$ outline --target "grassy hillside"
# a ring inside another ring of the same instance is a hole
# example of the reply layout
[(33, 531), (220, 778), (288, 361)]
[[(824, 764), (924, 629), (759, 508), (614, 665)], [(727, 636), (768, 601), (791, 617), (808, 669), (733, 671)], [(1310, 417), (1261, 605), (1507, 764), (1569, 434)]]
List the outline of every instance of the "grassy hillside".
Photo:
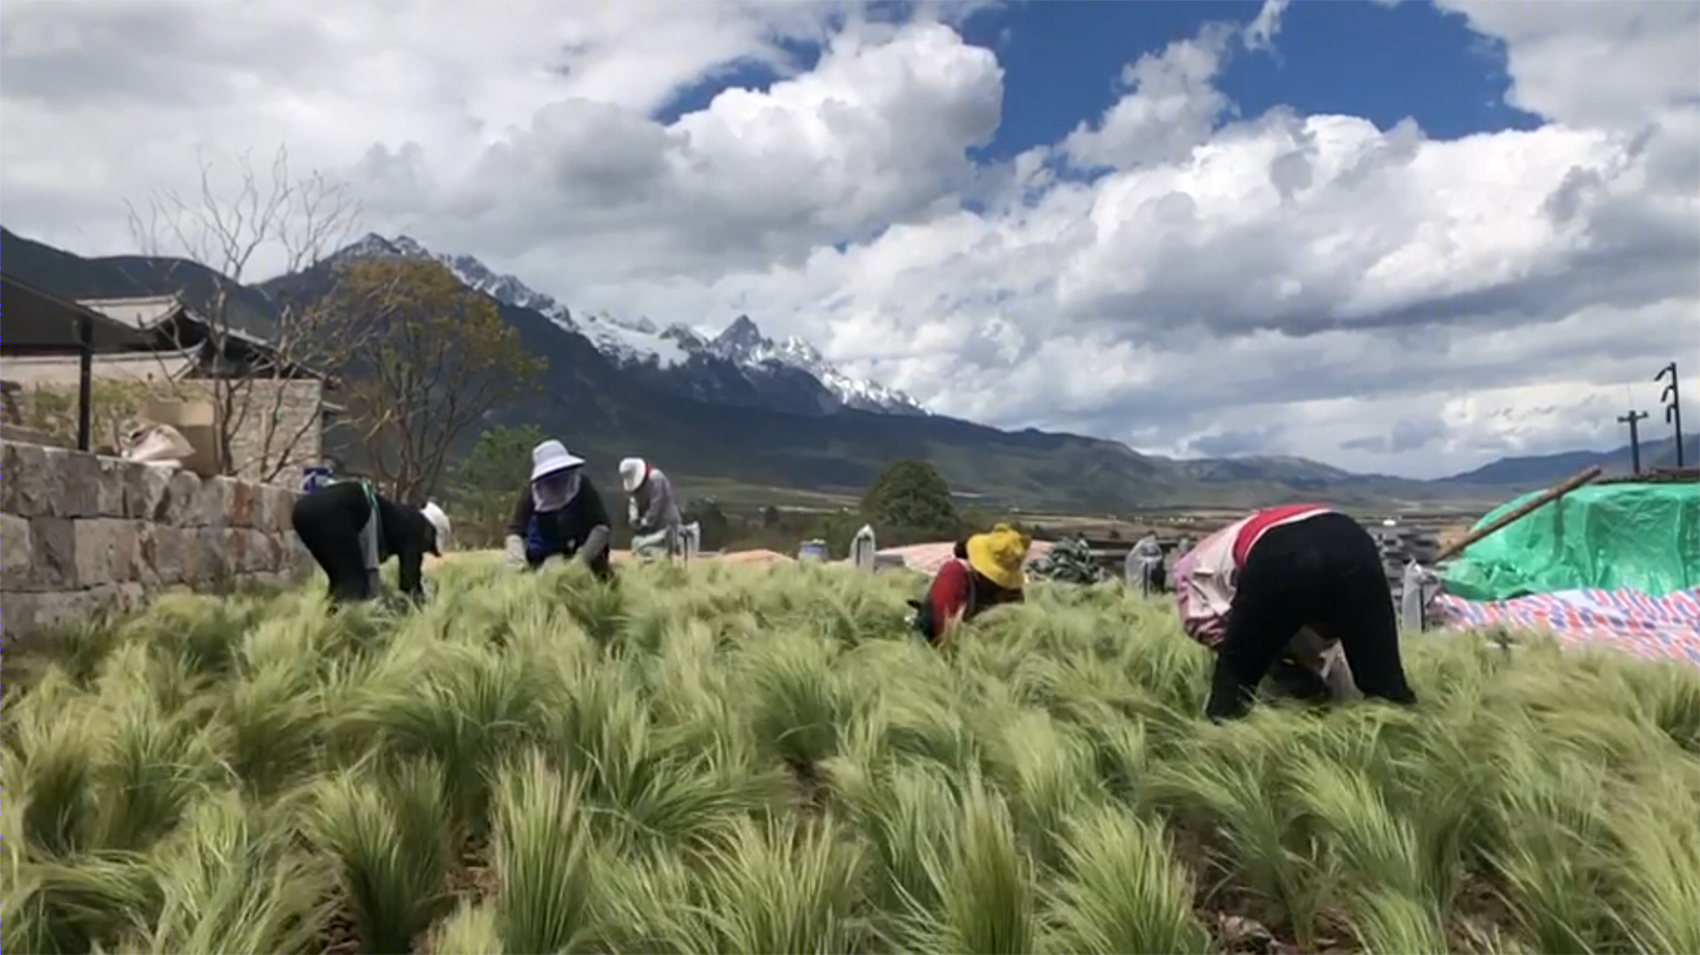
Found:
[(435, 601), (413, 616), (362, 608), (329, 615), (314, 593), (159, 599), (144, 615), (67, 634), (64, 659), (20, 692), (9, 659), (3, 802), (7, 884), (0, 920), (7, 952), (719, 952), (1700, 951), (1700, 673), (1610, 657), (1562, 656), (1549, 644), (1504, 651), (1466, 635), (1409, 638), (1407, 659), (1423, 705), (1409, 712), (1359, 704), (1321, 715), (1267, 705), (1239, 724), (1219, 728), (1199, 719), (1210, 659), (1176, 630), (1170, 607), (1102, 590), (1036, 590), (1033, 605), (991, 612), (943, 653), (910, 640), (902, 606), (920, 582), (902, 572), (871, 577), (831, 567), (626, 569), (616, 590), (596, 586), (574, 568), (521, 577), (472, 558), (437, 572)]

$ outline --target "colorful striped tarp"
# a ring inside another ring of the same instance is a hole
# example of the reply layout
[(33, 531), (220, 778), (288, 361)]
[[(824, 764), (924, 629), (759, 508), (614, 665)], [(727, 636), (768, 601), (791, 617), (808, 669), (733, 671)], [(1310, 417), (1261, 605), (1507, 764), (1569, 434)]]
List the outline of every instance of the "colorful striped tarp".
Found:
[(1468, 628), (1500, 626), (1552, 633), (1561, 644), (1576, 646), (1607, 646), (1651, 660), (1674, 660), (1700, 666), (1700, 588), (1676, 591), (1657, 598), (1637, 591), (1589, 589), (1561, 591), (1496, 601), (1471, 601), (1443, 593), (1435, 598), (1434, 610), (1447, 625)]

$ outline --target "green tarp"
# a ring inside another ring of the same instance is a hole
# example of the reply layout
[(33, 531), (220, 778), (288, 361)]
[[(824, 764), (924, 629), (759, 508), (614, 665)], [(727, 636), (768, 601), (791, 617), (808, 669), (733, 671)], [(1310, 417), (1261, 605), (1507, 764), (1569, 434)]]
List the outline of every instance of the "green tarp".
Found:
[[(1700, 586), (1700, 483), (1619, 483), (1582, 487), (1524, 517), (1467, 548), (1460, 557), (1441, 572), (1447, 592), (1469, 600), (1493, 600), (1579, 588), (1624, 589), (1660, 596), (1675, 590)], [(1483, 526), (1538, 495), (1537, 491), (1509, 502), (1484, 517), (1476, 526)]]

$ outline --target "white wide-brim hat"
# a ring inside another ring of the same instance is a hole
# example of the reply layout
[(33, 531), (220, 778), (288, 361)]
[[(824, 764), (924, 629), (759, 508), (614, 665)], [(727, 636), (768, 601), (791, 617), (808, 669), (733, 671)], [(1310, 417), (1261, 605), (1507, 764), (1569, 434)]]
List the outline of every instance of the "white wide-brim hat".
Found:
[(547, 440), (536, 446), (532, 451), (533, 465), (530, 480), (535, 481), (547, 475), (585, 464), (583, 459), (570, 453), (559, 440)]

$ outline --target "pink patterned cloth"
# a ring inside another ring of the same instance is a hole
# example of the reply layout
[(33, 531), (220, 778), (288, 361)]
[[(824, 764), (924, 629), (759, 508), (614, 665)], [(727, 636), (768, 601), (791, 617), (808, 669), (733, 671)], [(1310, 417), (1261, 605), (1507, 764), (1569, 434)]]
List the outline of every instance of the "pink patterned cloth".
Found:
[(1579, 589), (1527, 596), (1500, 601), (1471, 601), (1443, 593), (1435, 598), (1434, 609), (1447, 625), (1468, 629), (1498, 626), (1551, 633), (1562, 644), (1570, 646), (1601, 646), (1620, 650), (1646, 659), (1679, 661), (1700, 667), (1700, 588), (1677, 591), (1658, 597), (1627, 590)]

